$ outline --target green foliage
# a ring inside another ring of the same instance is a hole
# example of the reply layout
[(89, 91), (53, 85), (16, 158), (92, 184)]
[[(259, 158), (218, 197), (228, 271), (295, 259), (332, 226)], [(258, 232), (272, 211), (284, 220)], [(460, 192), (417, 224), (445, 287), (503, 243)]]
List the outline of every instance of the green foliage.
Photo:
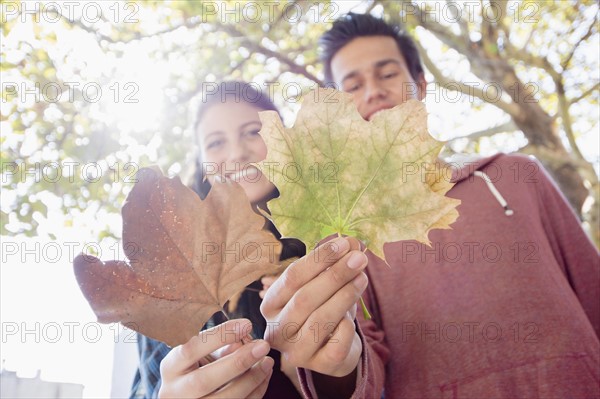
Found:
[[(322, 75), (317, 60), (316, 40), (347, 5), (343, 2), (266, 2), (139, 1), (117, 4), (118, 10), (108, 1), (103, 7), (103, 17), (98, 21), (87, 20), (76, 14), (74, 19), (47, 14), (36, 21), (31, 15), (7, 14), (0, 25), (0, 69), (2, 76), (0, 119), (0, 160), (2, 173), (1, 234), (38, 234), (38, 226), (49, 225), (51, 216), (62, 215), (61, 223), (70, 224), (74, 217), (89, 208), (97, 206), (110, 213), (116, 213), (133, 183), (132, 174), (141, 167), (153, 163), (170, 172), (190, 176), (193, 166), (194, 133), (191, 128), (193, 101), (208, 83), (228, 79), (252, 80), (270, 91), (288, 122), (298, 107), (296, 92), (306, 93)], [(584, 96), (571, 110), (573, 136), (577, 139), (597, 127), (598, 91), (590, 90), (597, 81), (598, 62), (586, 55), (598, 40), (597, 2), (587, 0), (574, 2), (508, 2), (498, 38), (484, 44), (487, 56), (508, 60), (524, 82), (532, 82), (539, 89), (534, 97), (547, 112), (563, 121), (556, 87), (545, 72), (525, 61), (509, 57), (503, 30), (510, 31), (510, 42), (518, 48), (525, 46), (531, 54), (548, 59), (564, 78), (564, 89), (569, 100)], [(466, 51), (454, 51), (452, 42), (432, 51), (432, 57), (451, 72), (461, 60), (469, 59), (472, 74), (462, 74), (467, 81), (483, 69)], [(358, 6), (406, 22), (407, 29), (421, 38), (424, 28), (410, 23), (406, 16), (406, 2), (366, 1)], [(464, 125), (478, 109), (497, 106), (475, 99), (443, 126), (445, 131), (467, 132)], [(459, 29), (469, 29), (470, 39), (461, 41), (475, 47), (479, 37), (488, 38), (481, 18), (476, 15)], [(469, 140), (463, 147), (453, 142), (449, 148), (458, 151), (476, 151), (486, 139)], [(119, 236), (118, 229), (107, 224), (97, 234)], [(560, 66), (572, 49), (577, 49), (563, 71)], [(92, 101), (95, 87), (101, 87), (102, 94), (98, 101)], [(57, 86), (63, 95), (57, 100), (53, 94)], [(61, 178), (55, 179), (56, 163), (60, 166)], [(456, 29), (452, 24), (442, 20), (442, 25)], [(70, 174), (68, 162), (76, 164)], [(592, 22), (591, 33), (583, 38)], [(51, 228), (60, 229), (55, 220)], [(125, 102), (126, 97), (139, 103)], [(92, 221), (101, 226), (104, 221)]]

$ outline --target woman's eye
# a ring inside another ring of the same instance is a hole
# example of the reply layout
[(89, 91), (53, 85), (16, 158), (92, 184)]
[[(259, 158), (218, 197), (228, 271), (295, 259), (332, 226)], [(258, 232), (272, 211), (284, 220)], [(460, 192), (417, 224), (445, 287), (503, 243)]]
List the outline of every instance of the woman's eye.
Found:
[(383, 79), (390, 79), (395, 77), (399, 74), (396, 72), (392, 72), (384, 74), (382, 76)]
[(252, 137), (256, 136), (260, 136), (259, 131), (260, 133), (260, 128), (256, 128), (248, 131), (243, 134), (246, 136), (252, 136)]
[(219, 147), (223, 145), (224, 144), (224, 140), (219, 139), (208, 143), (206, 147), (206, 149), (214, 149)]

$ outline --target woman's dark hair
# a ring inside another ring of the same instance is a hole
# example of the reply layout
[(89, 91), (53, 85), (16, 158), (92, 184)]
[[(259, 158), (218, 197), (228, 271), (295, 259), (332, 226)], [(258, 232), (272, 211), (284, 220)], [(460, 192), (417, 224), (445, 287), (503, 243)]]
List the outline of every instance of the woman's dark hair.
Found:
[(394, 25), (386, 23), (383, 19), (377, 18), (369, 14), (363, 14), (349, 13), (335, 21), (331, 29), (323, 34), (319, 40), (321, 51), (320, 59), (324, 66), (325, 85), (334, 85), (331, 67), (331, 62), (336, 53), (351, 41), (357, 38), (367, 36), (388, 36), (393, 38), (396, 42), (399, 50), (406, 62), (410, 73), (413, 79), (417, 81), (420, 75), (424, 72), (416, 45), (411, 37), (406, 33), (402, 29), (399, 25)]
[[(195, 115), (194, 128), (194, 136), (198, 137), (195, 133), (200, 122), (212, 105), (227, 102), (245, 102), (253, 105), (262, 110), (271, 110), (279, 112), (272, 101), (262, 93), (258, 84), (239, 81), (228, 81), (217, 84), (205, 84), (205, 90), (202, 96), (202, 102)], [(266, 322), (260, 312), (260, 306), (261, 300), (257, 292), (263, 289), (260, 281), (255, 281), (242, 293), (234, 309), (229, 309), (229, 318), (245, 317), (251, 319), (253, 326), (253, 333), (256, 338), (261, 338), (266, 328)], [(272, 232), (277, 239), (282, 243), (282, 252), (280, 256), (281, 261), (296, 257), (304, 256), (306, 252), (306, 247), (301, 241), (291, 238), (282, 239), (281, 235), (270, 221), (266, 220), (265, 228)], [(203, 173), (202, 160), (199, 154), (196, 160), (195, 170), (191, 188), (204, 200), (210, 190), (210, 184)], [(220, 311), (214, 315), (205, 327), (220, 324), (226, 320)], [(277, 196), (278, 192), (274, 192), (273, 197)]]

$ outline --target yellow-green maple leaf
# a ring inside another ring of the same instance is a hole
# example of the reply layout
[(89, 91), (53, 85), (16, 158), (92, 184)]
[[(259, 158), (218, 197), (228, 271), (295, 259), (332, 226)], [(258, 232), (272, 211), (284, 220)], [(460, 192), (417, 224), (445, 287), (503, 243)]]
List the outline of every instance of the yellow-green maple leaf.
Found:
[(277, 113), (270, 111), (260, 113), (262, 125), (261, 134), (267, 144), (268, 154), (260, 166), (281, 193), (279, 197), (268, 202), (273, 221), (283, 236), (296, 237), (311, 247), (326, 236), (335, 233), (354, 236), (360, 239), (377, 255), (383, 258), (383, 246), (385, 242), (414, 239), (429, 245), (428, 232), (434, 228), (448, 228), (458, 217), (456, 207), (461, 201), (443, 196), (452, 186), (438, 168), (432, 173), (424, 173), (425, 168), (432, 169), (443, 144), (432, 138), (427, 131), (427, 114), (424, 106), (420, 101), (411, 100), (392, 109), (379, 112), (368, 122), (359, 115), (350, 95), (330, 89), (317, 89), (306, 96), (293, 128), (285, 129)]

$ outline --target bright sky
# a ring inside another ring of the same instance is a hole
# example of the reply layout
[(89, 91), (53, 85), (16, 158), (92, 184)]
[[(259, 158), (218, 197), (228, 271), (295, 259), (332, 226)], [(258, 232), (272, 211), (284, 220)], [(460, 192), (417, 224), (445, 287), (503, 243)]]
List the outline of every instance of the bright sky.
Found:
[[(32, 377), (40, 369), (44, 380), (80, 383), (85, 385), (84, 397), (109, 397), (115, 336), (123, 328), (115, 325), (100, 325), (95, 322), (95, 316), (79, 290), (72, 271), (72, 257), (84, 250), (84, 243), (95, 242), (93, 226), (101, 219), (104, 224), (109, 216), (92, 210), (76, 219), (74, 226), (68, 226), (63, 217), (50, 212), (49, 219), (45, 220), (38, 239), (1, 237), (0, 314), (2, 318), (2, 358), (5, 369), (16, 370), (21, 376)], [(135, 96), (140, 103), (128, 104), (108, 102), (107, 116), (119, 121), (123, 131), (135, 132), (153, 125), (161, 113), (163, 90), (168, 74), (180, 61), (156, 63), (150, 59), (143, 45), (131, 46), (122, 59), (113, 60), (96, 51), (97, 46), (85, 35), (69, 37), (70, 33), (58, 31), (59, 39), (71, 44), (60, 49), (65, 53), (71, 53), (80, 58), (96, 60), (85, 69), (88, 76), (81, 76), (82, 83), (101, 73), (105, 68), (116, 67), (121, 75), (120, 82), (136, 81), (139, 91)], [(470, 132), (457, 132), (453, 127), (464, 125), (464, 121), (453, 119), (451, 115), (459, 115), (470, 105), (464, 101), (451, 104), (428, 97), (427, 104), (430, 115), (430, 129), (438, 138), (447, 139), (453, 136), (467, 134), (487, 126), (490, 120), (498, 120), (501, 113), (492, 109), (469, 120)], [(591, 131), (581, 137), (581, 148), (590, 159), (597, 159), (600, 146), (598, 131)], [(500, 137), (482, 142), (483, 152), (494, 152), (500, 147), (509, 150), (515, 149), (519, 142)], [(119, 244), (105, 239), (101, 244), (101, 258), (105, 260), (117, 257), (123, 259)], [(340, 2), (340, 14), (353, 6), (352, 2)], [(112, 215), (114, 231), (120, 231), (120, 218)], [(148, 148), (131, 146), (128, 151), (147, 152)], [(27, 26), (23, 25), (22, 30), (13, 32), (27, 38)], [(133, 89), (120, 86), (121, 96), (131, 93)], [(51, 233), (60, 238), (55, 242), (49, 241), (47, 233)], [(3, 201), (10, 199), (10, 193), (3, 193)]]
[[(75, 279), (72, 268), (72, 255), (81, 252), (85, 241), (81, 231), (56, 231), (58, 236), (71, 238), (54, 242), (41, 239), (19, 239), (2, 237), (2, 265), (0, 283), (0, 313), (2, 317), (2, 357), (6, 369), (16, 371), (23, 377), (33, 377), (39, 368), (43, 380), (85, 384), (84, 397), (109, 397), (111, 380), (114, 343), (122, 329), (119, 325), (100, 325), (81, 293)], [(107, 248), (105, 257), (111, 257), (112, 248)]]

